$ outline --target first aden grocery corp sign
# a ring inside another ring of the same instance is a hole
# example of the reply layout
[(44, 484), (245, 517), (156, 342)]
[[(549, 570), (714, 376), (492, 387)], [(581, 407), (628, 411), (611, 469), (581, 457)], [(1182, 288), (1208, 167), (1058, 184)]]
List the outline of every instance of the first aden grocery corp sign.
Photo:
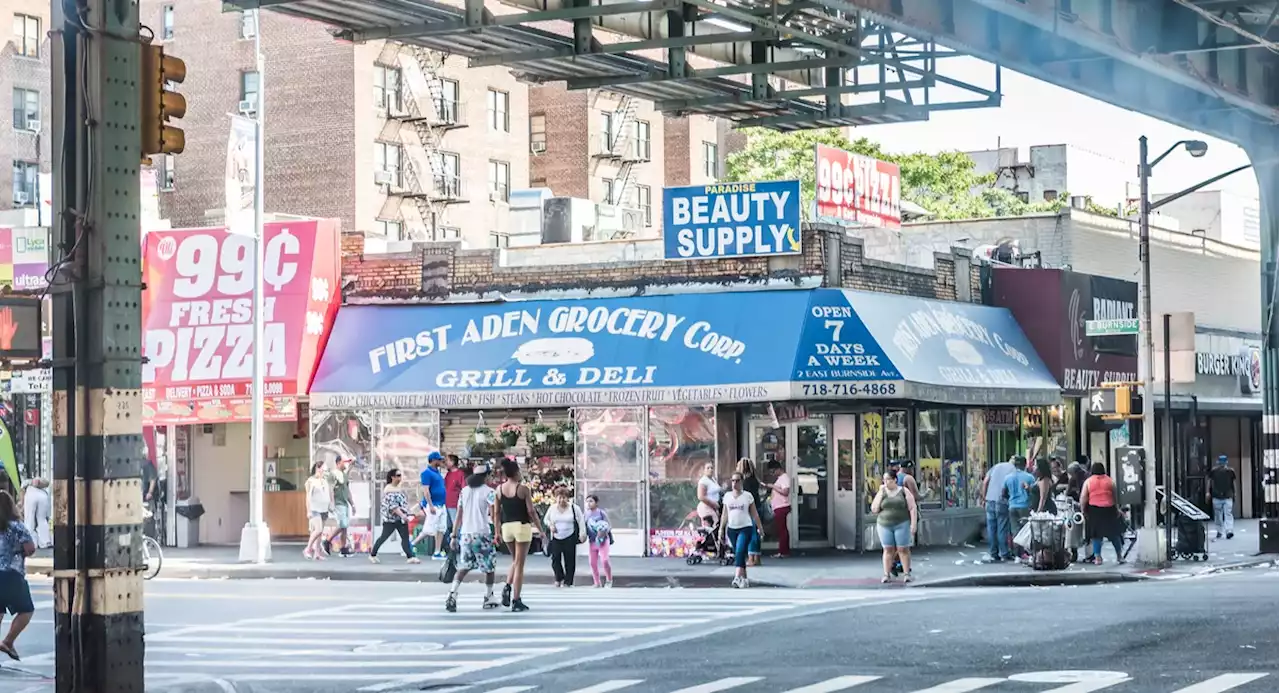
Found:
[[(253, 313), (254, 266), (252, 237), (233, 234), (223, 227), (149, 232), (144, 239), (144, 277), (143, 310), (145, 366), (143, 370), (144, 418), (150, 423), (201, 423), (247, 421), (251, 414), (251, 385), (254, 348)], [(307, 220), (266, 224), (263, 243), (264, 403), (268, 420), (295, 420), (297, 396), (306, 392), (340, 302), (338, 221), (334, 220)]]

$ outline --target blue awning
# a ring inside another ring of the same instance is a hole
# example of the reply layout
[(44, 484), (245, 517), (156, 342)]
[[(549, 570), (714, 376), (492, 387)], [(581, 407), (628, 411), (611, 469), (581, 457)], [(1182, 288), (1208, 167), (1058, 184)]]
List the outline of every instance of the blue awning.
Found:
[(1050, 404), (1060, 400), (1058, 387), (1006, 309), (840, 290), (794, 290), (469, 304), (394, 306), (346, 306), (340, 310), (311, 389), (311, 408), (514, 408), (862, 399), (919, 399), (952, 404)]

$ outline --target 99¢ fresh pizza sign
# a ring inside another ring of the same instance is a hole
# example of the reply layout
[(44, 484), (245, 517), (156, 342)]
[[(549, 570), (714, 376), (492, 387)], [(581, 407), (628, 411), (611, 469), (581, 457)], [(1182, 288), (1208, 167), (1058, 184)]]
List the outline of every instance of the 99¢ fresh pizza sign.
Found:
[(147, 285), (143, 295), (145, 416), (156, 423), (221, 422), (249, 419), (254, 348), (263, 348), (265, 397), (268, 419), (287, 420), (297, 416), (293, 396), (305, 393), (340, 301), (337, 221), (323, 220), (266, 224), (262, 256), (264, 333), (262, 345), (255, 345), (253, 292), (254, 286), (253, 239), (218, 228), (150, 232), (144, 240), (144, 274)]

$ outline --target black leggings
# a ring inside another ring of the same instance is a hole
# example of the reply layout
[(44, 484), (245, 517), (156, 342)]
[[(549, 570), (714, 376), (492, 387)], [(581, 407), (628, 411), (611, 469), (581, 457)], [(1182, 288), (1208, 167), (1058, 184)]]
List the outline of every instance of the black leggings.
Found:
[(550, 539), (550, 555), (553, 571), (557, 582), (562, 582), (567, 585), (572, 585), (576, 567), (576, 557), (577, 535), (565, 539)]
[(385, 541), (395, 533), (399, 533), (403, 552), (407, 558), (412, 558), (414, 555), (410, 542), (408, 527), (404, 522), (383, 522), (381, 534), (374, 544), (370, 554), (371, 557), (376, 557), (379, 549)]

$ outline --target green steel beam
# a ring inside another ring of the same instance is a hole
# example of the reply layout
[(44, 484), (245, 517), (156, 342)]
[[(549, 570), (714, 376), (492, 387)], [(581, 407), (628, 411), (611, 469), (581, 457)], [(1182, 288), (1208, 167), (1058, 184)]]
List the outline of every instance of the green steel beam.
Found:
[(846, 120), (852, 121), (860, 118), (884, 115), (898, 115), (927, 117), (927, 110), (922, 107), (909, 107), (899, 102), (879, 102), (881, 103), (842, 106), (837, 113), (790, 114), (757, 118), (739, 121), (736, 126), (741, 128), (752, 127), (771, 127), (817, 121)]
[[(655, 108), (660, 111), (685, 111), (714, 106), (741, 104), (759, 101), (746, 94), (727, 94), (721, 96), (687, 99), (675, 99), (656, 102)], [(844, 85), (834, 88), (835, 92), (841, 94), (859, 94), (933, 87), (934, 83), (932, 79), (920, 79), (892, 85), (892, 87), (880, 84), (864, 84)], [(765, 101), (783, 101), (819, 97), (832, 92), (833, 88), (819, 87), (804, 89), (774, 91)], [(820, 105), (814, 102), (815, 108)]]
[(690, 71), (686, 76), (671, 76), (660, 73), (582, 78), (577, 78), (566, 80), (568, 88), (572, 90), (596, 88), (606, 88), (610, 86), (648, 82), (683, 81), (727, 76), (780, 71), (815, 69), (840, 65), (854, 67), (849, 58), (817, 58), (809, 60), (803, 60), (758, 64), (734, 65)]
[[(764, 32), (728, 32), (650, 40), (633, 41), (609, 44), (599, 44), (587, 54), (613, 55), (639, 51), (661, 49), (681, 49), (692, 46), (707, 45), (716, 43), (753, 41), (768, 37)], [(571, 47), (566, 46), (562, 48), (492, 53), (488, 53), (472, 57), (468, 62), (469, 67), (480, 67), (518, 64), (525, 62), (576, 57)]]
[[(656, 11), (678, 8), (680, 0), (658, 0), (654, 2), (637, 1), (563, 8), (556, 10), (495, 15), (485, 10), (483, 17), (479, 22), (464, 20), (430, 22), (398, 26), (341, 31), (340, 38), (358, 43), (374, 40), (398, 40), (433, 35), (442, 35), (476, 30), (492, 27), (514, 27), (543, 21), (564, 20), (587, 20), (604, 16)], [(468, 5), (473, 5), (480, 0), (468, 0)], [(475, 9), (468, 6), (468, 11)]]

